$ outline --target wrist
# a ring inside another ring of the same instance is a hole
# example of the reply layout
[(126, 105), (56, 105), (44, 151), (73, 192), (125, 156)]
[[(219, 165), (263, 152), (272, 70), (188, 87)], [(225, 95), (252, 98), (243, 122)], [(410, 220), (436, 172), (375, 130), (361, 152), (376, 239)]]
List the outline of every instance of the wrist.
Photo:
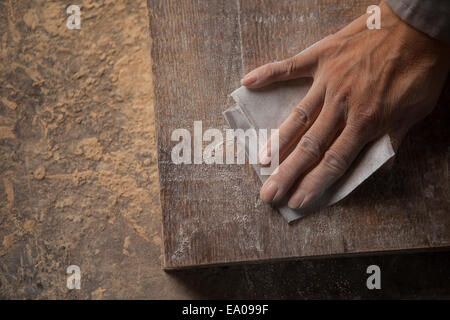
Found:
[(431, 37), (425, 33), (415, 28), (404, 21), (397, 15), (385, 1), (381, 1), (379, 5), (381, 14), (381, 29), (385, 28), (393, 36), (397, 36), (399, 40), (405, 43), (410, 43), (417, 48), (421, 48), (426, 52), (450, 55), (450, 46), (441, 41)]

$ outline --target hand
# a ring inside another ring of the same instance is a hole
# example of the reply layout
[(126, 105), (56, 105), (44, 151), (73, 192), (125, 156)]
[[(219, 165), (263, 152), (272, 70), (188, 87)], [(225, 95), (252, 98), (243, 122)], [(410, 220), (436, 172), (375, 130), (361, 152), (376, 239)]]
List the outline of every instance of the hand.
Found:
[(258, 88), (274, 82), (302, 77), (311, 77), (315, 80), (307, 94), (279, 129), (280, 160), (282, 161), (276, 173), (269, 177), (263, 186), (260, 195), (265, 202), (278, 202), (290, 192), (288, 205), (292, 208), (305, 207), (316, 199), (348, 169), (363, 147), (372, 140), (388, 133), (395, 149), (412, 125), (430, 113), (436, 104), (450, 67), (450, 51), (448, 47), (411, 27), (398, 18), (383, 1), (380, 5), (381, 13), (381, 29), (369, 30), (366, 25), (367, 15), (363, 15), (341, 30), (303, 53), (280, 62), (270, 63), (253, 70), (243, 78), (242, 84), (250, 88)]

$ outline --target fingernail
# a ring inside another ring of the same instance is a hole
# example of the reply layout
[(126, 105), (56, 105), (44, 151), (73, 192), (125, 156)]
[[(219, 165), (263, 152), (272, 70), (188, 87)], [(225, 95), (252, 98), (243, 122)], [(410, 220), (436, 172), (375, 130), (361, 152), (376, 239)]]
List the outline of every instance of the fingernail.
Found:
[(306, 203), (305, 204), (306, 197), (304, 193), (302, 191), (298, 196), (294, 195), (293, 198), (292, 196), (288, 203), (288, 207), (292, 209), (298, 209), (303, 207)]
[(251, 85), (253, 83), (257, 80), (256, 76), (254, 75), (248, 74), (241, 80), (241, 84), (245, 86)]
[(260, 195), (261, 199), (265, 202), (268, 203), (272, 202), (276, 195), (278, 191), (278, 186), (275, 182), (268, 180), (263, 186), (261, 190)]
[(258, 156), (260, 164), (265, 165), (266, 165), (270, 164), (271, 158), (267, 148), (267, 146), (265, 146), (260, 152)]

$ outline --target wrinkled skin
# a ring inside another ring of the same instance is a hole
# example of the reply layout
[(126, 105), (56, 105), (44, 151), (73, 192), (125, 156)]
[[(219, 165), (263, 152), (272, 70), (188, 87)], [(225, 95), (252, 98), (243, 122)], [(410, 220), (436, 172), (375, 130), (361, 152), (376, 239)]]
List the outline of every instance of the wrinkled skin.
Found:
[[(407, 131), (432, 111), (440, 94), (450, 67), (450, 51), (448, 46), (420, 32), (399, 19), (383, 1), (380, 5), (381, 11), (381, 29), (368, 30), (366, 23), (369, 14), (363, 15), (341, 30), (303, 53), (282, 61), (264, 65), (252, 71), (243, 78), (242, 84), (250, 88), (258, 88), (274, 82), (303, 77), (313, 77), (313, 86), (279, 129), (280, 157), (281, 163), (277, 171), (263, 185), (260, 195), (265, 202), (276, 202), (288, 195), (290, 208), (305, 207), (317, 198), (351, 166), (353, 161), (367, 143), (387, 133), (396, 149)], [(271, 161), (269, 156), (260, 155), (260, 161), (266, 164)]]

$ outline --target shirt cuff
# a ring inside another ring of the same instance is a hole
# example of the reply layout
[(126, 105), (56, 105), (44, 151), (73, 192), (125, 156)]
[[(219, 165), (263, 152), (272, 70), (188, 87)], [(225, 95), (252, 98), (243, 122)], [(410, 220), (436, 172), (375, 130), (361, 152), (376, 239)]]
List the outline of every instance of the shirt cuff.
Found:
[(450, 0), (384, 0), (394, 12), (404, 21), (415, 28), (434, 38), (444, 42), (450, 44)]

